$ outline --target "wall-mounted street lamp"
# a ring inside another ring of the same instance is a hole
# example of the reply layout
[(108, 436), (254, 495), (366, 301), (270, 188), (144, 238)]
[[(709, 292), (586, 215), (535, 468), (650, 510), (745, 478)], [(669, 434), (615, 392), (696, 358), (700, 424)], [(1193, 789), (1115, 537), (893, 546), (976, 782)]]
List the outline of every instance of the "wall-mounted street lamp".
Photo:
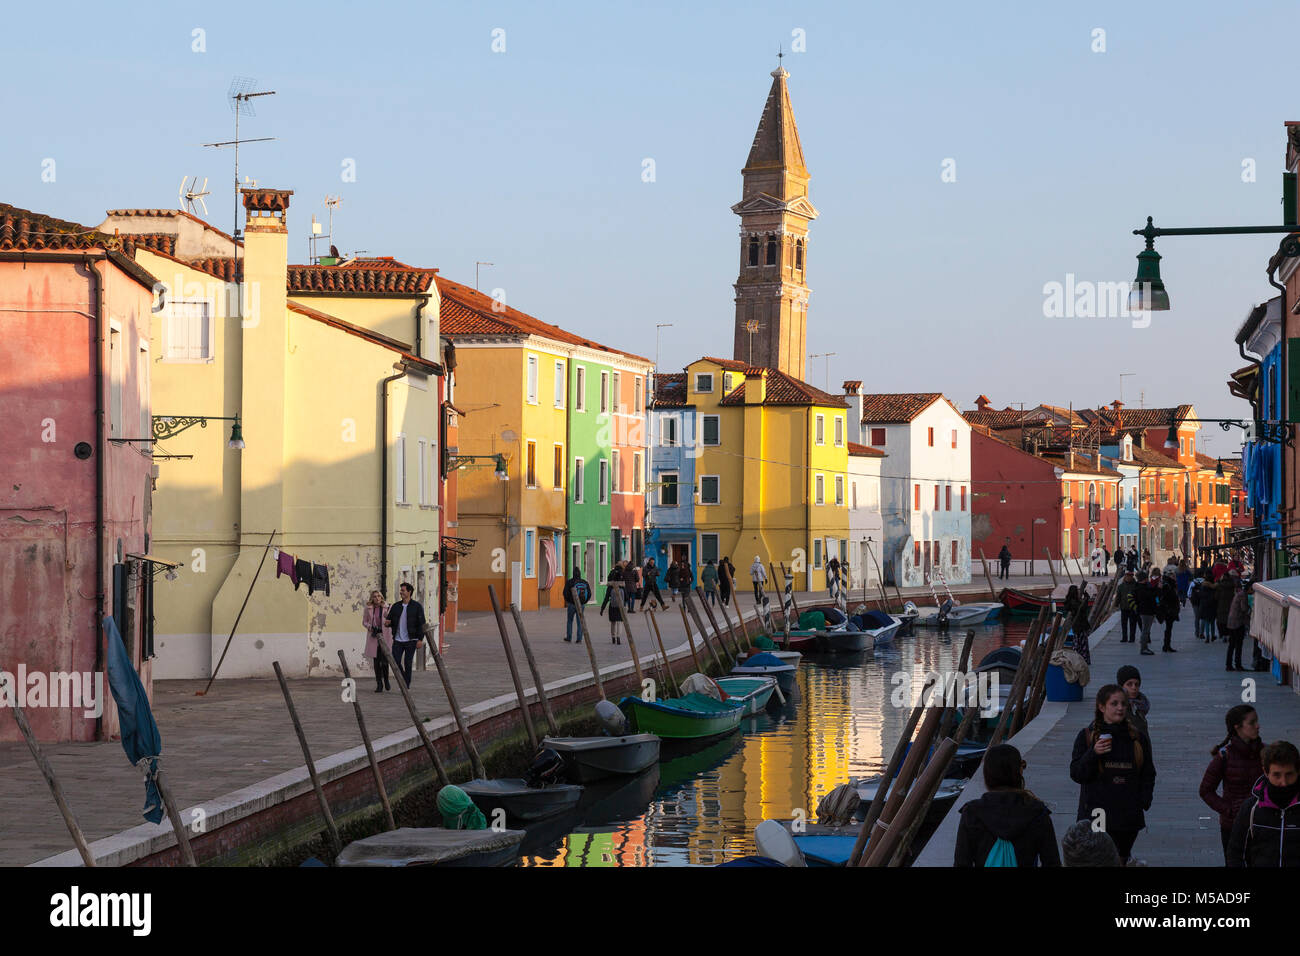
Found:
[[(1235, 419), (1219, 419), (1185, 418), (1181, 422), (1195, 422), (1199, 424), (1218, 424), (1225, 432), (1235, 426), (1246, 432), (1246, 440), (1260, 443), (1293, 444), (1293, 431), (1289, 426), (1300, 424), (1300, 420), (1262, 420), (1258, 422)], [(1178, 419), (1171, 419), (1164, 446), (1168, 449), (1178, 448)]]
[[(1145, 228), (1133, 230), (1133, 234), (1143, 236), (1146, 241), (1146, 248), (1138, 254), (1138, 270), (1130, 292), (1129, 311), (1167, 311), (1170, 307), (1170, 301), (1159, 271), (1160, 256), (1154, 249), (1154, 239), (1159, 236), (1184, 236), (1239, 235), (1295, 233), (1300, 229), (1295, 223), (1269, 226), (1208, 227), (1198, 228), (1161, 228), (1153, 226), (1153, 219), (1149, 215)], [(1300, 236), (1286, 235), (1281, 241), (1278, 252), (1282, 257), (1289, 258), (1300, 256)]]
[(449, 472), (468, 467), (485, 467), (488, 462), (492, 463), (494, 467), (494, 477), (501, 481), (508, 481), (509, 477), (505, 456), (501, 454), (489, 455), (463, 455), (449, 454), (446, 459), (446, 471)]
[(242, 429), (239, 416), (172, 416), (154, 415), (151, 420), (151, 429), (154, 435), (150, 438), (112, 438), (110, 441), (132, 443), (152, 443), (171, 438), (197, 424), (206, 428), (209, 421), (229, 421), (233, 423), (227, 448), (241, 450), (246, 447), (242, 435)]

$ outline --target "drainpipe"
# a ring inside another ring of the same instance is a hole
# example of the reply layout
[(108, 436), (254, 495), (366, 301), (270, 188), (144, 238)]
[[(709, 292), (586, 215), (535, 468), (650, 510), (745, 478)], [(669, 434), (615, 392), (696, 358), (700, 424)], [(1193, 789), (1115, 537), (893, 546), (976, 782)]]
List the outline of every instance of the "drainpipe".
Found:
[(415, 309), (415, 322), (414, 353), (417, 357), (424, 358), (422, 351), (422, 327), (423, 323), (422, 316), (423, 311), (428, 304), (430, 297), (428, 294), (420, 297)]
[(394, 366), (396, 373), (381, 380), (380, 385), (381, 423), (380, 439), (377, 443), (381, 459), (381, 474), (380, 501), (381, 509), (380, 560), (380, 591), (388, 600), (387, 581), (388, 513), (389, 502), (388, 457), (388, 409), (389, 383), (407, 376), (407, 367), (400, 363)]
[[(1290, 418), (1290, 384), (1288, 370), (1288, 327), (1287, 292), (1285, 284), (1276, 281), (1274, 273), (1284, 260), (1277, 255), (1270, 263), (1267, 273), (1269, 284), (1279, 291), (1280, 299), (1279, 317), (1281, 337), (1280, 366), (1280, 377), (1282, 385), (1282, 396), (1280, 421), (1288, 422)], [(1291, 496), (1287, 484), (1286, 450), (1289, 445), (1282, 443), (1279, 449), (1279, 474), (1283, 500), (1280, 515), (1280, 529), (1285, 537), (1290, 531), (1288, 514), (1291, 509), (1289, 502)], [(1284, 434), (1291, 432), (1293, 426), (1287, 423), (1284, 427)]]
[[(99, 273), (93, 262), (107, 257), (99, 256), (95, 257), (87, 256), (82, 259), (92, 284), (91, 303), (94, 320), (94, 362), (96, 470), (96, 613), (93, 632), (95, 639), (95, 672), (101, 672), (104, 667), (104, 647), (100, 627), (105, 610), (104, 574), (105, 566), (105, 502), (106, 470), (104, 432), (106, 427), (103, 399), (103, 284)], [(102, 739), (103, 721), (102, 715), (96, 718), (96, 739)]]

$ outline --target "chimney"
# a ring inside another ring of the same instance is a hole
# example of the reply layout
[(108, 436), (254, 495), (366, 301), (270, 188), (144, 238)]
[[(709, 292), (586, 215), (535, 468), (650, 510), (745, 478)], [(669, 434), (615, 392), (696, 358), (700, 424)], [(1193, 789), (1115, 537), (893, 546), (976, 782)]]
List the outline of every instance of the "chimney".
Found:
[(744, 372), (745, 378), (745, 393), (744, 400), (746, 405), (760, 405), (764, 403), (766, 398), (766, 381), (768, 369), (761, 367), (747, 367)]
[(986, 396), (982, 394), (975, 399), (976, 409), (980, 411), (985, 411), (990, 407), (991, 403), (990, 399)]
[(847, 440), (861, 444), (868, 444), (865, 438), (862, 422), (864, 411), (864, 397), (861, 393), (862, 382), (858, 380), (847, 380), (843, 384), (846, 399), (849, 405)]
[(1115, 420), (1115, 428), (1122, 428), (1123, 424), (1123, 418), (1122, 413), (1123, 403), (1118, 400), (1114, 400), (1111, 404)]
[(239, 287), (241, 363), (243, 427), (247, 447), (239, 459), (244, 492), (241, 497), (240, 528), (283, 527), (283, 468), (285, 460), (286, 361), (287, 321), (287, 209), (292, 191), (255, 188), (240, 190), (246, 214), (243, 254), (243, 281)]

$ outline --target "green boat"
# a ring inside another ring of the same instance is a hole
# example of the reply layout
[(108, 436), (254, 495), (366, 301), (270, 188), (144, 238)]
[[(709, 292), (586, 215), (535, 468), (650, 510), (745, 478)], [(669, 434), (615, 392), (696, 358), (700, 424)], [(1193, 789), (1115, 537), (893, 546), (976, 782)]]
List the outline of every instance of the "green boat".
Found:
[(619, 706), (634, 725), (636, 732), (653, 734), (666, 739), (700, 739), (732, 733), (737, 729), (746, 709), (740, 702), (719, 701), (701, 693), (689, 693), (680, 698), (646, 701), (638, 697), (624, 697)]
[(776, 682), (774, 678), (733, 676), (718, 678), (715, 682), (725, 693), (729, 700), (733, 700), (744, 706), (744, 716), (752, 716), (763, 711), (776, 688)]

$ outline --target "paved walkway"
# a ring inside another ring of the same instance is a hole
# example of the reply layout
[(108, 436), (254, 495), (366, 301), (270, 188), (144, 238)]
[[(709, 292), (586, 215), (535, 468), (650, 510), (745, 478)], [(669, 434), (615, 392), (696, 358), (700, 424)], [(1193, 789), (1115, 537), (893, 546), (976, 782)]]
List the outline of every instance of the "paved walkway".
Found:
[[(1091, 640), (1091, 680), (1080, 703), (1045, 704), (1039, 716), (1010, 742), (1019, 746), (1028, 765), (1025, 784), (1051, 808), (1058, 841), (1075, 819), (1080, 787), (1068, 778), (1074, 738), (1092, 718), (1096, 692), (1104, 683), (1113, 683), (1119, 666), (1132, 663), (1141, 670), (1143, 691), (1152, 701), (1148, 719), (1156, 776), (1153, 806), (1146, 814), (1147, 828), (1140, 833), (1132, 853), (1152, 866), (1223, 866), (1218, 817), (1199, 797), (1199, 785), (1213, 746), (1223, 739), (1225, 711), (1242, 701), (1243, 679), (1253, 679), (1263, 739), (1300, 741), (1300, 698), (1289, 687), (1279, 687), (1268, 672), (1227, 673), (1224, 662), (1226, 649), (1222, 641), (1207, 645), (1193, 636), (1192, 614), (1185, 612), (1173, 629), (1174, 654), (1162, 653), (1153, 623), (1152, 656), (1139, 656), (1140, 643), (1121, 644), (1117, 614), (1102, 635)], [(954, 807), (923, 853), (918, 865), (951, 866), (958, 816)], [(958, 805), (983, 793), (982, 777), (977, 776), (966, 789)], [(1242, 663), (1250, 666), (1251, 642), (1247, 637)]]
[[(207, 697), (194, 696), (206, 681), (159, 681), (154, 684), (154, 711), (164, 742), (164, 765), (181, 811), (302, 766), (302, 755), (275, 679), (217, 680)], [(51, 744), (44, 748), (85, 835), (92, 842), (142, 823), (143, 783), (116, 741), (85, 744)], [(24, 865), (67, 850), (74, 846), (42, 778), (24, 743), (0, 743), (0, 865)], [(458, 699), (464, 707), (514, 692), (498, 631), (491, 612), (463, 612), (444, 656)], [(317, 678), (288, 681), (315, 761), (361, 744), (351, 705), (342, 702), (338, 680)], [(583, 647), (563, 643), (565, 611), (549, 609), (524, 614), (525, 625), (545, 683), (591, 672)], [(398, 691), (376, 695), (368, 673), (355, 676), (369, 731), (373, 739), (411, 727), (409, 717)], [(449, 715), (441, 685), (430, 660), (428, 671), (415, 674), (413, 692), (422, 717)], [(596, 635), (594, 647), (600, 667), (631, 660), (629, 644), (610, 645), (607, 621), (588, 608), (588, 624)], [(686, 656), (680, 612), (672, 602), (658, 618), (666, 646), (673, 657)], [(653, 652), (645, 614), (633, 614), (633, 635), (643, 659)], [(526, 689), (533, 685), (511, 624), (510, 631)], [(903, 590), (903, 596), (924, 604), (929, 598), (929, 588)], [(1018, 586), (1051, 584), (1050, 578), (1015, 581)], [(826, 597), (824, 593), (795, 595), (799, 603)], [(741, 595), (742, 605), (753, 609), (747, 592)]]

